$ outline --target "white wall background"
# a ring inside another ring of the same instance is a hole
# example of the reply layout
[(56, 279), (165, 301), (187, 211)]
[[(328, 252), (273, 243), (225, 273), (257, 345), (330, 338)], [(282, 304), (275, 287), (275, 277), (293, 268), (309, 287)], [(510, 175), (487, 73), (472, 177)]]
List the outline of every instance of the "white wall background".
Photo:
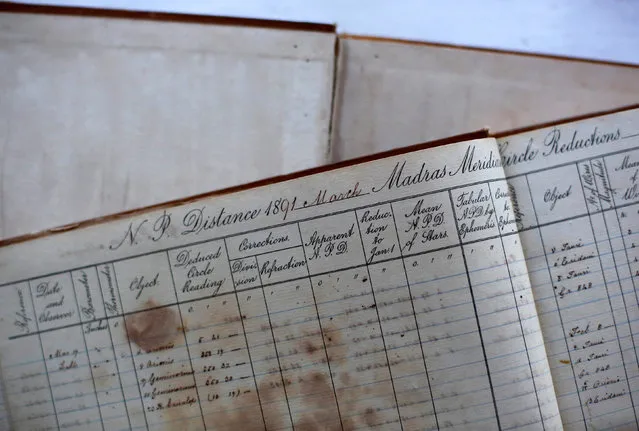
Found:
[(340, 32), (429, 41), (501, 49), (623, 62), (639, 64), (639, 0), (327, 0), (45, 0), (22, 0), (37, 4), (50, 4), (138, 10), (175, 12), (331, 23), (336, 23)]

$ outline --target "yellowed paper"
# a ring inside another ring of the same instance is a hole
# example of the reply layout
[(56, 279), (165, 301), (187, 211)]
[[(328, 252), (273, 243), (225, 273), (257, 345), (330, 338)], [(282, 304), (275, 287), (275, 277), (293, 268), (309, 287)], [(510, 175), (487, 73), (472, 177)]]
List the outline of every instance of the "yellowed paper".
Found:
[(544, 337), (558, 402), (565, 430), (636, 429), (639, 425), (639, 367), (637, 359), (637, 342), (639, 335), (639, 310), (636, 287), (639, 268), (636, 248), (638, 228), (639, 111), (635, 110), (503, 138), (499, 143), (517, 215), (517, 225), (522, 242)]
[(514, 213), (495, 140), (485, 139), (405, 154), (101, 224), (0, 248), (0, 307), (1, 366), (13, 429), (137, 429), (170, 430), (235, 429), (486, 429), (560, 429), (561, 424)]

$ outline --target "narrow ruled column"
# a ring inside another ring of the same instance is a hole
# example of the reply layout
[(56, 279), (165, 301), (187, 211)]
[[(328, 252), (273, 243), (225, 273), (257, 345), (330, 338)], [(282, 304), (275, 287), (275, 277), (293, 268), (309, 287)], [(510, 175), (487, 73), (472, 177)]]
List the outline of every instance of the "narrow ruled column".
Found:
[[(615, 349), (619, 351), (619, 365), (612, 376), (591, 376), (589, 385), (605, 387), (615, 392), (622, 391), (627, 393), (628, 397), (619, 403), (608, 403), (608, 417), (614, 420), (616, 424), (623, 423), (639, 427), (636, 411), (635, 398), (632, 394), (628, 374), (628, 369), (632, 372), (637, 369), (638, 364), (629, 327), (628, 318), (617, 271), (615, 258), (609, 236), (605, 212), (612, 213), (612, 191), (609, 186), (602, 159), (597, 158), (589, 161), (584, 161), (577, 164), (585, 203), (588, 209), (592, 234), (594, 239), (599, 262), (601, 269), (601, 286), (595, 287), (594, 292), (598, 291), (607, 298), (607, 303), (597, 305), (598, 311), (609, 310), (610, 316), (606, 316), (611, 322), (614, 327), (606, 331), (600, 331), (601, 342), (605, 337), (611, 342), (605, 343), (609, 346), (616, 344)], [(602, 411), (600, 419), (606, 419)]]
[(281, 369), (293, 426), (297, 429), (318, 427), (339, 428), (341, 423), (326, 351), (322, 337), (322, 330), (318, 315), (318, 311), (308, 275), (307, 262), (301, 243), (298, 229), (297, 235), (291, 232), (293, 243), (301, 245), (256, 255), (261, 282), (273, 332), (277, 357)]
[(559, 424), (552, 421), (547, 425), (542, 410), (545, 399), (552, 388), (545, 358), (545, 349), (532, 293), (520, 237), (516, 235), (522, 226), (523, 219), (514, 188), (505, 179), (488, 183), (492, 204), (495, 212), (494, 216), (500, 237), (502, 257), (505, 264), (509, 281), (505, 286), (510, 287), (510, 292), (501, 298), (503, 307), (510, 309), (502, 311), (510, 318), (518, 321), (514, 328), (514, 334), (520, 338), (516, 346), (525, 351), (508, 362), (512, 366), (518, 365), (515, 394), (510, 397), (515, 411), (526, 411), (520, 414), (520, 427), (545, 427)]
[(411, 290), (421, 340), (439, 427), (463, 428), (488, 428), (493, 429), (497, 427), (496, 414), (471, 290), (455, 225), (455, 220), (448, 192), (443, 192), (392, 203), (392, 207), (407, 280)]
[(379, 303), (374, 294), (367, 268), (355, 212), (347, 212), (301, 223), (300, 227), (308, 261), (308, 267), (319, 314), (323, 338), (344, 428), (371, 427), (382, 427), (390, 430), (402, 428), (389, 362), (379, 317)]
[(490, 189), (487, 183), (473, 186), (458, 188), (451, 191), (451, 201), (456, 219), (458, 236), (463, 246), (463, 255), (470, 285), (483, 347), (483, 352), (489, 373), (490, 385), (499, 426), (506, 429), (525, 425), (529, 426), (540, 418), (539, 408), (531, 381), (530, 368), (527, 358), (522, 329), (515, 300), (505, 253), (502, 243)]
[(527, 176), (545, 255), (552, 295), (557, 311), (542, 318), (547, 321), (544, 329), (549, 361), (564, 425), (571, 429), (588, 429), (592, 426), (607, 427), (616, 422), (614, 411), (623, 403), (626, 414), (631, 411), (626, 380), (617, 380), (617, 371), (613, 369), (613, 364), (622, 362), (615, 326), (598, 249), (599, 245), (593, 231), (579, 171), (575, 163), (533, 174)]
[(262, 286), (260, 273), (268, 274), (263, 261), (261, 271), (258, 265), (256, 256), (300, 246), (301, 242), (297, 226), (293, 224), (244, 234), (228, 238), (226, 242), (234, 285), (243, 319), (245, 332), (255, 376), (258, 382), (258, 391), (261, 401), (266, 430), (284, 430), (292, 428), (293, 419), (288, 400), (288, 392), (284, 382), (282, 363), (275, 345), (275, 337)]
[(122, 307), (125, 315), (123, 328), (135, 367), (135, 375), (145, 414), (146, 423), (149, 430), (164, 429), (168, 426), (188, 428), (202, 426), (202, 417), (198, 402), (198, 397), (180, 315), (180, 311), (175, 302), (175, 291), (168, 260), (165, 252), (160, 252), (114, 262), (114, 275), (118, 285)]
[[(562, 423), (570, 423), (571, 429), (582, 429), (585, 424), (585, 418), (577, 390), (577, 374), (572, 364), (572, 354), (565, 336), (563, 319), (560, 306), (561, 296), (557, 295), (557, 286), (553, 280), (556, 276), (551, 269), (551, 250), (562, 242), (569, 244), (568, 237), (558, 238), (554, 235), (545, 236), (542, 231), (553, 221), (561, 220), (561, 216), (550, 214), (549, 206), (544, 203), (543, 195), (556, 189), (549, 190), (546, 184), (541, 185), (540, 180), (548, 174), (544, 172), (539, 174), (523, 175), (528, 193), (518, 192), (518, 202), (531, 216), (525, 220), (525, 230), (519, 234), (526, 250), (528, 271), (531, 282), (546, 347), (546, 353), (553, 381), (558, 406), (562, 416)], [(572, 216), (582, 217), (587, 211), (581, 199), (573, 202), (572, 197), (566, 206), (570, 207)], [(561, 191), (579, 187), (579, 180), (574, 169), (569, 168), (570, 182), (562, 185)], [(570, 231), (570, 227), (566, 223), (558, 232)], [(556, 184), (558, 176), (564, 173), (560, 170), (553, 175)]]
[(421, 336), (418, 325), (411, 288), (408, 284), (397, 236), (391, 204), (385, 204), (356, 211), (358, 224), (362, 240), (367, 268), (370, 277), (378, 314), (381, 323), (382, 335), (391, 373), (395, 395), (404, 429), (437, 429), (438, 425), (428, 374), (426, 367)]
[(0, 317), (6, 324), (2, 325), (2, 339), (13, 337), (9, 348), (2, 348), (0, 364), (3, 376), (11, 376), (3, 380), (4, 390), (4, 401), (10, 414), (11, 429), (58, 430), (58, 425), (48, 372), (45, 362), (36, 323), (36, 316), (32, 301), (28, 281), (3, 286), (0, 290)]
[[(112, 263), (97, 265), (98, 281), (100, 285), (110, 338), (115, 358), (115, 368), (119, 376), (130, 429), (147, 429), (145, 413), (142, 402), (141, 390), (138, 384), (137, 371), (133, 360), (131, 347), (128, 340), (118, 284)], [(111, 358), (105, 358), (105, 364), (111, 364)]]
[(192, 414), (202, 414), (207, 429), (236, 429), (243, 423), (250, 427), (262, 425), (262, 413), (244, 331), (244, 317), (240, 312), (234, 290), (224, 240), (217, 240), (170, 250), (169, 257), (188, 347), (188, 353), (193, 369), (201, 411)]
[(88, 360), (99, 407), (99, 418), (103, 424), (103, 429), (124, 429), (130, 427), (122, 386), (122, 380), (116, 362), (115, 350), (112, 345), (110, 331), (99, 283), (97, 270), (96, 266), (75, 270), (71, 274), (76, 295), (83, 333), (87, 350)]
[[(47, 369), (57, 417), (60, 428), (84, 430), (101, 430), (100, 412), (98, 407), (92, 375), (78, 310), (70, 272), (30, 281), (32, 295), (44, 357)], [(44, 331), (56, 332), (50, 338)]]
[[(553, 430), (562, 426), (547, 350), (544, 335), (557, 333), (556, 327), (559, 323), (557, 307), (550, 279), (545, 256), (526, 176), (522, 175), (510, 178), (505, 182), (491, 183), (491, 190), (496, 209), (497, 220), (502, 237), (506, 259), (521, 323), (534, 382), (534, 389), (539, 402), (544, 429)], [(563, 363), (554, 360), (553, 365), (564, 367)], [(507, 235), (511, 232), (517, 232), (517, 235)]]
[[(623, 350), (635, 355), (635, 362), (639, 356), (639, 288), (639, 175), (637, 175), (637, 166), (639, 166), (639, 151), (635, 150), (608, 156), (602, 159), (603, 172), (594, 178), (606, 177), (608, 185), (599, 185), (598, 189), (608, 190), (614, 209), (604, 213), (610, 243), (612, 248), (622, 295), (617, 301), (621, 300), (625, 306), (628, 322), (627, 331), (622, 338)], [(639, 418), (639, 367), (627, 366), (628, 379), (634, 399), (635, 412)]]

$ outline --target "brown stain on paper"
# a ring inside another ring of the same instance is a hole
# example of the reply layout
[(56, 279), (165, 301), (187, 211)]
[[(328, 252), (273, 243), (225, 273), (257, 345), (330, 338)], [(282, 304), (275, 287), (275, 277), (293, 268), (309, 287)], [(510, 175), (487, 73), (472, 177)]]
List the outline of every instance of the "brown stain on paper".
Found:
[(305, 340), (302, 344), (303, 345), (303, 349), (307, 354), (311, 355), (318, 351), (319, 349), (320, 348), (309, 340)]
[(198, 431), (202, 429), (200, 418), (198, 416), (200, 412), (198, 406), (195, 405), (187, 408), (172, 408), (164, 410), (164, 414), (166, 415), (167, 424), (168, 426), (164, 428), (169, 431)]
[[(216, 412), (214, 417), (209, 417), (207, 429), (236, 431), (234, 430), (257, 431), (261, 431), (265, 430), (264, 423), (261, 415), (259, 406), (256, 400), (254, 408), (246, 402), (233, 405), (230, 411), (224, 411)], [(212, 428), (209, 426), (212, 424)]]
[(348, 360), (349, 344), (343, 339), (342, 332), (336, 328), (335, 324), (328, 324), (323, 329), (323, 333), (324, 341), (328, 355), (328, 358), (331, 363), (340, 364), (344, 363)]
[(154, 300), (150, 299), (145, 303), (145, 307), (150, 309), (142, 311), (126, 316), (125, 320), (126, 332), (128, 339), (134, 343), (147, 353), (163, 348), (171, 344), (181, 332), (182, 328), (179, 317), (173, 308), (159, 306)]
[(262, 379), (259, 385), (259, 393), (263, 408), (264, 420), (268, 428), (274, 430), (284, 428), (284, 423), (282, 415), (287, 415), (286, 408), (281, 411), (270, 406), (270, 403), (276, 402), (276, 396), (279, 389), (283, 394), (282, 385), (282, 381), (279, 375), (278, 375)]
[(379, 420), (377, 412), (373, 409), (371, 408), (367, 408), (364, 413), (364, 421), (366, 425), (370, 428), (371, 428), (378, 424)]
[[(342, 428), (340, 424), (334, 422), (337, 420), (336, 413), (336, 402), (332, 386), (328, 380), (328, 376), (318, 371), (310, 371), (303, 379), (301, 383), (301, 396), (309, 396), (309, 407), (313, 407), (313, 410), (309, 412), (299, 421), (295, 425), (295, 429), (300, 431), (341, 430)], [(326, 426), (332, 422), (334, 426)]]
[[(303, 398), (302, 415), (297, 417), (293, 411), (294, 427), (295, 431), (329, 431), (379, 428), (381, 419), (377, 410), (360, 402), (359, 398), (370, 397), (368, 384), (358, 388), (358, 383), (353, 370), (340, 368), (349, 363), (349, 341), (344, 339), (343, 332), (331, 323), (322, 328), (323, 341), (316, 337), (306, 337), (299, 340), (300, 351), (310, 358), (317, 359), (318, 353), (326, 347), (326, 353), (334, 372), (336, 389), (348, 387), (348, 400), (342, 398), (341, 423), (337, 414), (337, 401), (330, 376), (326, 373), (313, 369), (299, 375), (299, 379), (284, 386), (299, 385), (295, 392), (288, 389), (288, 397), (297, 392), (294, 396)], [(206, 416), (207, 427), (216, 430), (238, 430), (255, 431), (267, 429), (273, 430), (286, 427), (288, 423), (286, 408), (274, 408), (268, 404), (283, 401), (282, 378), (277, 373), (257, 381), (258, 391), (252, 386), (241, 385), (236, 389), (253, 391), (249, 396), (239, 398), (213, 414)], [(144, 310), (125, 316), (126, 333), (129, 340), (147, 353), (171, 348), (180, 334), (193, 329), (181, 324), (180, 317), (174, 308), (161, 306), (152, 299), (145, 303)], [(187, 431), (200, 427), (199, 422), (189, 419), (194, 410), (178, 408), (166, 410), (168, 430)], [(216, 314), (206, 324), (213, 324), (225, 318)], [(389, 394), (378, 394), (383, 397)]]
[[(312, 370), (302, 375), (300, 381), (300, 390), (299, 395), (309, 397), (303, 410), (309, 410), (294, 425), (296, 431), (343, 430), (367, 429), (378, 428), (383, 420), (375, 408), (363, 405), (359, 398), (370, 398), (371, 389), (369, 385), (358, 386), (358, 380), (348, 366), (350, 343), (344, 337), (343, 332), (334, 324), (323, 325), (322, 336), (334, 377), (335, 388), (339, 394), (343, 388), (348, 388), (348, 393), (342, 394), (340, 406), (341, 425), (338, 421), (337, 412), (337, 405), (333, 383), (328, 375), (316, 370)], [(316, 352), (324, 347), (319, 343), (314, 344), (310, 339), (302, 339), (300, 343), (307, 355), (312, 358)], [(387, 397), (393, 394), (380, 393), (378, 397)], [(395, 402), (389, 398), (389, 402)]]
[[(125, 333), (129, 341), (135, 344), (145, 353), (149, 353), (172, 349), (179, 335), (187, 331), (186, 324), (182, 325), (180, 316), (175, 307), (163, 306), (159, 304), (153, 299), (149, 299), (144, 305), (142, 310), (131, 314), (125, 317)], [(167, 408), (159, 412), (166, 423), (164, 430), (193, 431), (202, 427), (198, 417), (199, 407), (195, 404), (171, 408)], [(157, 369), (162, 374), (170, 374), (174, 372), (185, 371), (184, 366), (171, 365)], [(191, 396), (198, 398), (194, 390)]]

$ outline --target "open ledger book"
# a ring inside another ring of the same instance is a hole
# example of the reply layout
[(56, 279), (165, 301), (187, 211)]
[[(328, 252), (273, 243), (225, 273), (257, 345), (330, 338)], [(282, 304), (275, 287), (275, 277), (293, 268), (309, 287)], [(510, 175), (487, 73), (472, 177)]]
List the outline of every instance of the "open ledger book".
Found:
[(570, 430), (637, 429), (639, 413), (639, 308), (635, 282), (639, 267), (636, 235), (639, 230), (639, 110), (630, 110), (502, 137), (469, 140), (429, 149), (412, 149), (117, 216), (5, 242), (0, 249), (0, 355), (8, 428), (18, 430), (76, 429), (81, 430), (227, 430), (484, 429)]

